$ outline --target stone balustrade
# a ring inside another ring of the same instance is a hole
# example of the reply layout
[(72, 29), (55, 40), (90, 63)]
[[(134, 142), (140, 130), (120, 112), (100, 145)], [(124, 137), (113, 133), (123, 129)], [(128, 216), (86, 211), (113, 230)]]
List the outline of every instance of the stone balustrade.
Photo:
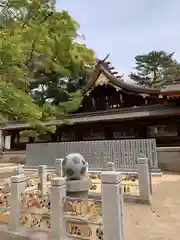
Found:
[[(123, 206), (123, 197), (122, 178), (121, 173), (111, 171), (107, 171), (102, 173), (102, 195), (101, 206), (102, 211), (100, 215), (102, 228), (99, 228), (100, 223), (97, 222), (98, 227), (94, 233), (93, 232), (94, 227), (92, 227), (90, 223), (87, 225), (92, 233), (102, 237), (98, 239), (110, 240), (109, 239), (110, 234), (115, 230), (113, 237), (114, 240), (124, 240), (123, 229), (124, 229), (123, 224), (124, 223), (123, 218), (124, 211)], [(57, 177), (52, 179), (51, 183), (50, 192), (50, 212), (46, 213), (50, 218), (50, 231), (47, 235), (52, 239), (56, 240), (63, 239), (68, 239), (68, 235), (70, 235), (67, 225), (71, 223), (73, 226), (73, 222), (80, 225), (85, 224), (85, 220), (81, 218), (77, 221), (77, 216), (71, 216), (66, 214), (64, 208), (64, 201), (66, 198), (66, 180), (61, 177)], [(10, 206), (8, 227), (9, 231), (14, 232), (18, 232), (23, 234), (25, 230), (22, 231), (21, 224), (22, 222), (22, 214), (25, 219), (24, 212), (22, 213), (22, 205), (21, 200), (23, 195), (25, 191), (23, 188), (25, 180), (22, 175), (18, 175), (11, 178), (11, 191)], [(32, 208), (31, 211), (27, 211), (27, 217), (31, 214)], [(115, 196), (112, 198), (106, 197), (111, 195)], [(39, 226), (43, 223), (39, 220)], [(41, 215), (46, 214), (45, 212), (41, 212)], [(111, 220), (111, 224), (109, 224), (109, 217)], [(94, 239), (91, 235), (89, 239)], [(87, 203), (90, 200), (86, 199)], [(117, 215), (115, 218), (113, 214)], [(110, 214), (110, 208), (112, 211)]]
[[(108, 240), (113, 236), (113, 240), (124, 240), (124, 210), (123, 199), (125, 194), (124, 191), (124, 178), (123, 174), (115, 171), (114, 163), (107, 163), (107, 171), (99, 172), (98, 176), (100, 181), (101, 199), (98, 203), (92, 199), (74, 199), (66, 196), (66, 180), (62, 176), (62, 160), (58, 160), (57, 168), (54, 174), (48, 175), (46, 166), (39, 166), (38, 171), (40, 182), (37, 190), (37, 185), (35, 191), (28, 195), (25, 183), (26, 181), (24, 169), (20, 166), (16, 173), (18, 175), (11, 177), (11, 189), (9, 194), (10, 199), (8, 201), (9, 208), (8, 213), (8, 230), (11, 232), (18, 232), (22, 235), (26, 233), (26, 229), (30, 227), (45, 231), (44, 226), (48, 231), (46, 233), (50, 239), (58, 240), (61, 239), (67, 239), (72, 236), (81, 236), (80, 234), (88, 239), (95, 239), (95, 234), (98, 239)], [(151, 197), (149, 176), (147, 158), (143, 156), (140, 156), (137, 161), (138, 165), (139, 199), (140, 200), (149, 204), (151, 203)], [(48, 182), (50, 182), (50, 187), (48, 192)], [(24, 206), (23, 200), (26, 204), (26, 209)], [(64, 209), (66, 205), (68, 208)]]

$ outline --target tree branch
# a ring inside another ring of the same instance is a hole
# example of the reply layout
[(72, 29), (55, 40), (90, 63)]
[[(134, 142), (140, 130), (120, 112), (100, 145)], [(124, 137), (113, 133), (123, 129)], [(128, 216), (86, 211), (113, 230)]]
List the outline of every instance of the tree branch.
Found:
[(40, 24), (42, 24), (50, 17), (55, 13), (53, 11), (51, 12), (47, 15), (46, 15), (42, 21), (40, 21)]

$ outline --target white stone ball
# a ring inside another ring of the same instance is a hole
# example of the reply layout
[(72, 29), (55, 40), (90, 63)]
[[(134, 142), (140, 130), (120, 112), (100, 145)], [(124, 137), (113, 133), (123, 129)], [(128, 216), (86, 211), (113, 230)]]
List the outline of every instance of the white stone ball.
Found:
[(70, 180), (79, 180), (86, 176), (86, 170), (87, 166), (86, 162), (84, 158), (81, 154), (77, 153), (70, 153), (72, 154), (68, 154), (64, 159), (62, 163), (62, 167), (64, 176), (65, 176)]

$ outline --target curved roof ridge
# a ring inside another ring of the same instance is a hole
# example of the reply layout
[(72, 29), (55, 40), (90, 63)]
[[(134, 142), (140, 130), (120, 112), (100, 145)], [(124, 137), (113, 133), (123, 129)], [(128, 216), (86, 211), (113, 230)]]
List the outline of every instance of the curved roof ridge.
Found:
[(100, 70), (104, 73), (105, 77), (109, 79), (111, 82), (119, 87), (123, 88), (123, 89), (136, 92), (140, 93), (153, 94), (158, 94), (160, 93), (160, 89), (152, 88), (145, 87), (137, 84), (128, 83), (120, 79), (119, 79), (111, 73), (106, 69), (104, 68), (102, 64), (100, 64)]

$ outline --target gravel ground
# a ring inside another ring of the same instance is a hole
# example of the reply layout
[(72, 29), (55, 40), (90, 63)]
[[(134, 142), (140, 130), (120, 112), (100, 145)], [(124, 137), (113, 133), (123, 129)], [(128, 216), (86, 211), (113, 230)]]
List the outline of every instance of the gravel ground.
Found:
[(0, 173), (0, 181), (5, 180), (3, 179), (9, 178), (15, 175), (15, 171), (10, 171), (12, 172), (8, 172)]
[(125, 240), (180, 240), (180, 219), (179, 215), (180, 209), (180, 175), (175, 175), (165, 174), (161, 177), (153, 177), (153, 191), (152, 206), (150, 206), (134, 203), (125, 203)]

